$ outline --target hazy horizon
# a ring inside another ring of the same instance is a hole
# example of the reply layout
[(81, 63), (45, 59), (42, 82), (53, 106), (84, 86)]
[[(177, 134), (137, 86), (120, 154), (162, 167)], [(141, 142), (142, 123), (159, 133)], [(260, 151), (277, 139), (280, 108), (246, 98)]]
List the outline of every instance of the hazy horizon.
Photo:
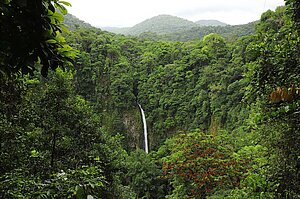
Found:
[(68, 7), (69, 13), (90, 24), (97, 27), (116, 27), (120, 28), (127, 27), (131, 27), (146, 20), (159, 15), (171, 15), (186, 19), (194, 22), (200, 20), (217, 20), (230, 25), (246, 24), (260, 19), (261, 14), (269, 9), (274, 10), (279, 6), (284, 5), (284, 0), (255, 0), (251, 1), (241, 0), (229, 0), (225, 1), (219, 0), (184, 0), (186, 1), (156, 0), (149, 1), (133, 0), (123, 1), (113, 0), (102, 2), (94, 0), (68, 0), (72, 5), (72, 7)]
[[(95, 27), (102, 28), (130, 28), (134, 26), (121, 27), (109, 26), (97, 26)], [(200, 20), (192, 21), (190, 22), (194, 22), (194, 23), (198, 21), (207, 21), (214, 20), (216, 19), (198, 19)], [(137, 23), (138, 24), (134, 24), (136, 25), (145, 21), (146, 20), (150, 19), (154, 17), (162, 15), (167, 15), (165, 14), (160, 14), (149, 18)], [(225, 22), (218, 20), (215, 21), (217, 21), (225, 23)], [(180, 18), (185, 19), (185, 18), (180, 17)], [(225, 24), (230, 25), (232, 24), (228, 24), (227, 23)], [(173, 16), (175, 15), (171, 15), (169, 16)], [(179, 16), (174, 16), (177, 17)], [(187, 18), (186, 20), (188, 20)]]

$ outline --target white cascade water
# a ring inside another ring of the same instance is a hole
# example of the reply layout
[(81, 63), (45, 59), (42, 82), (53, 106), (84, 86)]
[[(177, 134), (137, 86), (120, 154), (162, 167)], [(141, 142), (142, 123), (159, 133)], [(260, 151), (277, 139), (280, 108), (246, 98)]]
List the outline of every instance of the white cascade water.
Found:
[(142, 105), (138, 104), (139, 107), (141, 112), (143, 122), (144, 132), (144, 136), (145, 148), (145, 152), (148, 153), (148, 143), (147, 128), (146, 120), (145, 116), (144, 111), (141, 106)]

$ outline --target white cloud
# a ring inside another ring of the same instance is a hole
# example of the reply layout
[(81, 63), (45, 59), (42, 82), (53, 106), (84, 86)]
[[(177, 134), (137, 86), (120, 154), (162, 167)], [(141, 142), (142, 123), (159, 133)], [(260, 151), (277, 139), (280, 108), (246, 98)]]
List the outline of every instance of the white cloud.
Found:
[(268, 9), (274, 10), (277, 6), (284, 5), (284, 0), (150, 0), (107, 0), (103, 1), (97, 0), (68, 0), (73, 6), (68, 9), (70, 13), (87, 22), (95, 26), (108, 26), (125, 27), (132, 26), (144, 20), (160, 14), (167, 14), (174, 15), (194, 21), (202, 19), (216, 19), (229, 24), (241, 24), (250, 22), (259, 19), (261, 14)]

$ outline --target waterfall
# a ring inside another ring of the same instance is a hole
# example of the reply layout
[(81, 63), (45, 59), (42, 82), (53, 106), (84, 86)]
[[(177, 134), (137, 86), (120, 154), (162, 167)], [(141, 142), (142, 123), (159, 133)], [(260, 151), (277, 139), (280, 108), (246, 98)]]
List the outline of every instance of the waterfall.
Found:
[(145, 148), (145, 152), (148, 153), (148, 143), (147, 128), (146, 120), (145, 116), (144, 111), (139, 103), (138, 104), (138, 105), (140, 109), (142, 117), (143, 124), (144, 130), (144, 138)]

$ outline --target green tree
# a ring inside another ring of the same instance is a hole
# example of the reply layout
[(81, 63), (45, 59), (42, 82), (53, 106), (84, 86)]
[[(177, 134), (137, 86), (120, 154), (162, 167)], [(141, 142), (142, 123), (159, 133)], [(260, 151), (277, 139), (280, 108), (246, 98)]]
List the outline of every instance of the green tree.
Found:
[(164, 190), (165, 186), (164, 181), (159, 178), (161, 175), (161, 171), (159, 167), (156, 163), (153, 157), (152, 157), (141, 150), (136, 150), (138, 151), (131, 152), (129, 156), (127, 157), (126, 162), (126, 168), (127, 172), (125, 174), (125, 180), (132, 189), (136, 194), (137, 198), (145, 198), (149, 199), (154, 198), (164, 198)]
[(112, 137), (101, 128), (99, 121), (99, 117), (82, 97), (75, 94), (72, 78), (73, 74), (70, 72), (64, 72), (58, 69), (55, 74), (51, 73), (48, 78), (40, 80), (36, 79), (26, 80), (27, 86), (26, 90), (22, 90), (21, 101), (18, 102), (18, 108), (12, 118), (5, 114), (1, 115), (0, 132), (2, 136), (1, 143), (1, 157), (7, 158), (6, 160), (2, 159), (0, 163), (1, 168), (0, 185), (1, 189), (0, 194), (1, 197), (12, 197), (35, 198), (41, 197), (54, 198), (66, 198), (77, 192), (82, 192), (96, 196), (111, 197), (110, 187), (113, 182), (112, 173), (119, 169), (118, 163), (123, 154), (123, 150), (120, 145), (120, 136)]
[[(53, 0), (36, 0), (32, 1), (26, 0), (19, 1), (15, 0), (2, 0), (0, 5), (0, 22), (1, 26), (0, 33), (0, 67), (1, 77), (5, 74), (10, 76), (17, 73), (31, 74), (41, 66), (40, 70), (43, 76), (46, 76), (49, 68), (55, 69), (59, 66), (63, 66), (66, 64), (71, 65), (72, 59), (75, 55), (74, 51), (65, 41), (61, 34), (63, 31), (67, 31), (66, 27), (62, 24), (64, 18), (62, 14), (66, 14), (67, 11), (64, 5), (69, 6), (70, 4), (64, 1)], [(36, 65), (39, 61), (42, 65)]]

